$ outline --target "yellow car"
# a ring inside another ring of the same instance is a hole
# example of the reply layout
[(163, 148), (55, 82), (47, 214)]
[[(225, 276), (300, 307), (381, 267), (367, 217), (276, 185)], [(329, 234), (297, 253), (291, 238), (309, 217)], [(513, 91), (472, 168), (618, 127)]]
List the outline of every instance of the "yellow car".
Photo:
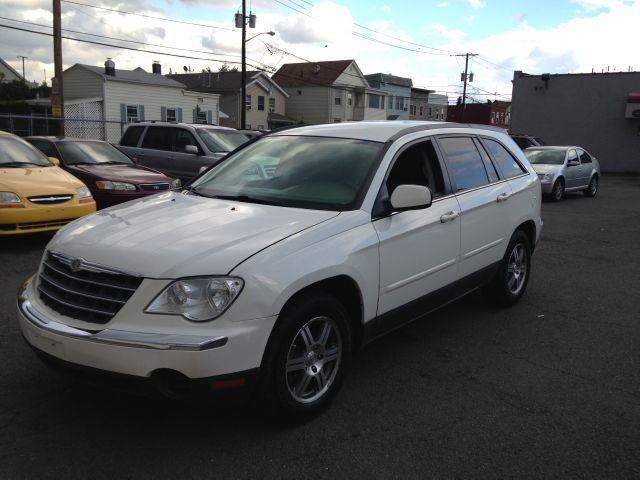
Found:
[(57, 159), (48, 159), (33, 146), (16, 136), (5, 132), (0, 132), (0, 236), (18, 234), (51, 231), (57, 230), (71, 221), (96, 210), (96, 204), (88, 188), (77, 178), (57, 166)]

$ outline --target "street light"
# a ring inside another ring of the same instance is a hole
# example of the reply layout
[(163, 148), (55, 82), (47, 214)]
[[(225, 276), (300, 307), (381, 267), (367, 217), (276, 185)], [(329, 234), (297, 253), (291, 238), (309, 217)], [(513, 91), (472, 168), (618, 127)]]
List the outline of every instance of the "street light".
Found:
[(241, 99), (240, 103), (241, 113), (241, 118), (240, 129), (246, 129), (246, 43), (261, 34), (275, 35), (275, 32), (271, 31), (267, 32), (262, 32), (247, 39), (246, 38), (246, 27), (248, 23), (250, 28), (255, 28), (256, 24), (256, 16), (250, 12), (249, 16), (246, 15), (246, 0), (242, 0), (242, 13), (236, 13), (235, 18), (235, 24), (236, 28), (242, 28), (242, 50), (241, 54), (242, 58), (241, 79)]

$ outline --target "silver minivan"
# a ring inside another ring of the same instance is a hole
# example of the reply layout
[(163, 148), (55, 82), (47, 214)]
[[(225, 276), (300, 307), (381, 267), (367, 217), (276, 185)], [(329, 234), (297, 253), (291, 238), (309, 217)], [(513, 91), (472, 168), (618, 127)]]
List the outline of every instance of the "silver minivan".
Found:
[(161, 122), (142, 122), (129, 125), (119, 143), (118, 148), (139, 164), (153, 168), (171, 176), (179, 178), (184, 184), (198, 175), (202, 168), (217, 164), (225, 155), (248, 141), (248, 137), (232, 128), (202, 124), (192, 124)]

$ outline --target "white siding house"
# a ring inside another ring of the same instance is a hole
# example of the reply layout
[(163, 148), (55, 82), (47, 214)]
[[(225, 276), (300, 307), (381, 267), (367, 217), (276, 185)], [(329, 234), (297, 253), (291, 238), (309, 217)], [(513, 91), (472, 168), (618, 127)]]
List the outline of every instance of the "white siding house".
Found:
[[(149, 73), (140, 68), (131, 71), (125, 70), (116, 70), (112, 61), (107, 61), (104, 68), (93, 66), (77, 64), (64, 71), (65, 125), (66, 135), (78, 136), (78, 132), (102, 132), (96, 137), (112, 142), (118, 141), (127, 123), (146, 120), (217, 124), (219, 120), (219, 95), (188, 91), (183, 83), (161, 76), (158, 63), (153, 66), (155, 73)], [(91, 123), (95, 124), (90, 129), (86, 124), (81, 129), (79, 125)], [(102, 126), (99, 130), (94, 127), (98, 124)]]

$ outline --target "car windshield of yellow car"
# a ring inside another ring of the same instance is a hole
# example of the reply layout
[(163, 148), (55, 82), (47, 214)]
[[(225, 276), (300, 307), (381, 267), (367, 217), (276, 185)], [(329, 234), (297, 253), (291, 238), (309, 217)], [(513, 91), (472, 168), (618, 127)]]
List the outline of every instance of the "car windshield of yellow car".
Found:
[(40, 152), (20, 139), (10, 137), (0, 136), (0, 167), (5, 168), (44, 167), (51, 167), (52, 165)]

